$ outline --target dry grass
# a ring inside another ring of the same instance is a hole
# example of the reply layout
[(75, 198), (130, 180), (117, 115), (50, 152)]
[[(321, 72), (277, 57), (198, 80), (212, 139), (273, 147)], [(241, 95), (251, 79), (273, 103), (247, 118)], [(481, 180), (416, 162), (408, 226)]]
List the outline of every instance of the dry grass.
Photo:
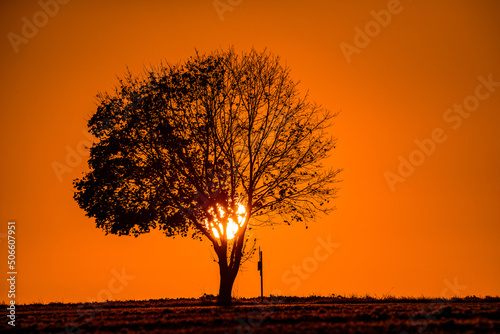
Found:
[[(179, 332), (192, 333), (289, 333), (409, 333), (480, 332), (491, 333), (500, 332), (500, 297), (479, 298), (474, 296), (462, 298), (442, 299), (385, 296), (381, 298), (369, 296), (341, 296), (333, 295), (328, 297), (316, 296), (303, 297), (285, 296), (273, 296), (265, 298), (264, 303), (260, 304), (260, 298), (243, 298), (235, 299), (232, 307), (227, 308), (219, 307), (215, 296), (206, 295), (197, 299), (164, 299), (141, 301), (113, 301), (101, 303), (36, 303), (18, 306), (16, 332), (25, 333), (39, 332), (52, 333), (110, 333), (114, 332), (175, 333)], [(5, 321), (0, 326), (0, 330), (8, 328)]]

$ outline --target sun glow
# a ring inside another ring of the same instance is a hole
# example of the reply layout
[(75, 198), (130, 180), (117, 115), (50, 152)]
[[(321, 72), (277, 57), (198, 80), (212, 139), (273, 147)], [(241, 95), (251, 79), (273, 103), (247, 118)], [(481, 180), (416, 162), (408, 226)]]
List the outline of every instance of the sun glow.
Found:
[[(242, 204), (238, 204), (236, 213), (237, 219), (237, 223), (230, 217), (228, 217), (227, 222), (227, 228), (226, 235), (228, 240), (233, 239), (238, 231), (239, 228), (243, 225), (246, 215), (245, 208)], [(205, 221), (205, 225), (211, 230), (213, 234), (216, 238), (220, 238), (219, 233), (215, 225), (217, 223), (219, 230), (223, 233), (224, 228), (222, 223), (218, 222), (215, 214), (212, 208), (208, 212), (214, 217), (214, 221), (212, 222)], [(226, 214), (220, 205), (216, 205), (219, 212), (220, 217), (224, 218)]]

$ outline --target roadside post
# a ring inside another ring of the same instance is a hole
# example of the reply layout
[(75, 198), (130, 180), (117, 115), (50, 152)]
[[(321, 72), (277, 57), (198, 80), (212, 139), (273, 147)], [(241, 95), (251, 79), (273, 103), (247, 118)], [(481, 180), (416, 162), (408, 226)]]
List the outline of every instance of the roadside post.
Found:
[(263, 303), (263, 263), (262, 258), (263, 260), (262, 253), (259, 246), (259, 255), (258, 270), (260, 271), (261, 283), (261, 303)]

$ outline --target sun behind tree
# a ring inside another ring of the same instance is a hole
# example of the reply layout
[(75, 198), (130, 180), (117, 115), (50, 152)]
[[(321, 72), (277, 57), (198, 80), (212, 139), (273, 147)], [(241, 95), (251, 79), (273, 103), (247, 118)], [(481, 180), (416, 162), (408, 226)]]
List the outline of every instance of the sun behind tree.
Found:
[(169, 236), (179, 235), (210, 239), (218, 258), (220, 276), (219, 301), (223, 304), (230, 304), (232, 287), (241, 264), (256, 249), (248, 241), (248, 227), (313, 220), (319, 212), (326, 213), (334, 209), (328, 204), (337, 194), (336, 179), (339, 169), (324, 169), (321, 163), (335, 146), (335, 139), (327, 133), (336, 114), (307, 100), (307, 95), (300, 96), (295, 82), (291, 80), (288, 68), (281, 65), (278, 58), (266, 52), (253, 51), (239, 55), (231, 49), (192, 57), (181, 65), (164, 64), (150, 69), (141, 77), (125, 76), (113, 94), (99, 94), (97, 111), (87, 123), (96, 140), (91, 148), (89, 162), (90, 171), (75, 183), (75, 199), (88, 216), (95, 218), (96, 225), (107, 233), (136, 236), (157, 228)]
[[(214, 237), (220, 239), (220, 236), (223, 236), (229, 240), (233, 239), (237, 233), (239, 229), (243, 224), (246, 216), (245, 208), (242, 204), (238, 204), (236, 214), (237, 217), (235, 221), (230, 215), (227, 219), (226, 226), (224, 223), (224, 219), (226, 218), (226, 214), (222, 207), (219, 205), (216, 206), (218, 212), (216, 213), (213, 208), (209, 209), (208, 212), (212, 217), (212, 219), (205, 219), (205, 225), (208, 230), (212, 232)], [(222, 222), (219, 222), (219, 217)]]

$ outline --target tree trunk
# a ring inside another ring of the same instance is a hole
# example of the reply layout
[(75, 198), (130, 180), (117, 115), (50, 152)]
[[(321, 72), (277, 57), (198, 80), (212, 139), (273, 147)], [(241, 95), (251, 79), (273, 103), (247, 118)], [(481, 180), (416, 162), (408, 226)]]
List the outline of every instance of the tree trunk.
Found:
[(221, 245), (214, 245), (215, 250), (218, 257), (219, 268), (220, 272), (220, 283), (218, 300), (219, 304), (226, 306), (232, 304), (231, 295), (234, 282), (237, 275), (238, 274), (242, 256), (241, 250), (243, 246), (244, 241), (243, 237), (236, 237), (232, 246), (232, 252), (236, 253), (229, 255), (230, 260), (228, 264), (228, 249), (227, 240), (222, 240)]
[(232, 289), (237, 274), (232, 273), (230, 269), (226, 266), (219, 264), (220, 268), (220, 284), (218, 300), (219, 304), (226, 306), (231, 304)]

